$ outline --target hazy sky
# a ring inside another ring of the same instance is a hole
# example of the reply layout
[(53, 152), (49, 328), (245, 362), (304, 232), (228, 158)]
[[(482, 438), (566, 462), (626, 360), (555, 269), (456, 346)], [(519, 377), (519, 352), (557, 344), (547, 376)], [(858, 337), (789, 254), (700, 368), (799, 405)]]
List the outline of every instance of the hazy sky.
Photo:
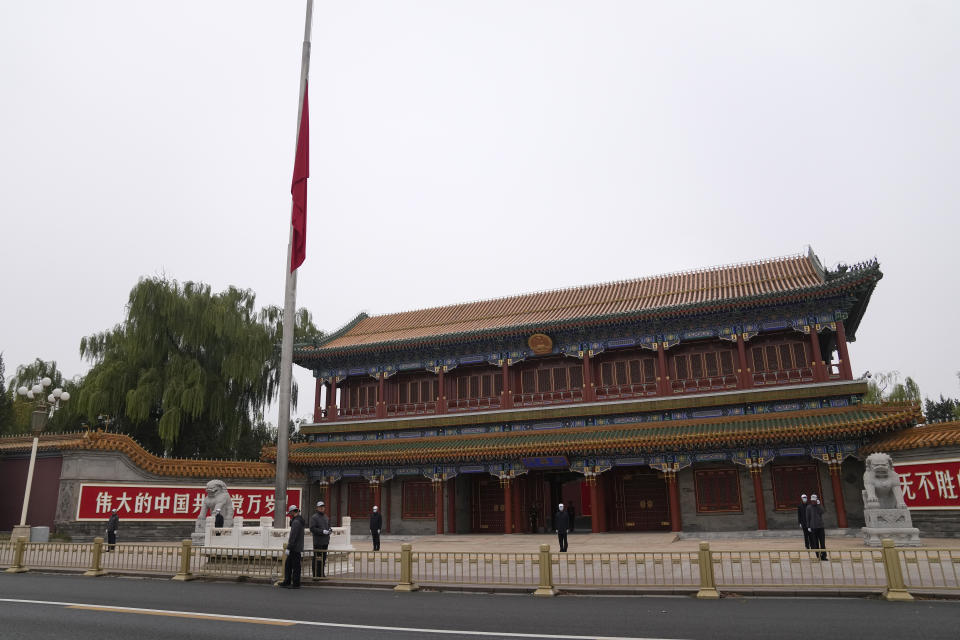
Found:
[[(827, 266), (877, 257), (884, 273), (850, 352), (854, 372), (896, 370), (915, 377), (925, 395), (960, 395), (957, 279), (960, 183), (960, 3), (955, 1), (683, 2), (520, 0), (316, 1), (311, 81), (311, 160), (307, 260), (300, 270), (298, 305), (309, 308), (319, 326), (332, 331), (363, 310), (375, 314), (799, 253), (810, 244)], [(120, 323), (129, 291), (142, 275), (252, 288), (260, 305), (282, 305), (304, 1), (5, 1), (0, 5), (0, 257), (4, 269), (0, 339), (8, 373), (37, 357), (56, 360), (68, 377), (87, 372), (78, 352), (80, 338)], [(309, 373), (297, 368), (302, 394), (297, 416), (310, 413), (314, 391)]]

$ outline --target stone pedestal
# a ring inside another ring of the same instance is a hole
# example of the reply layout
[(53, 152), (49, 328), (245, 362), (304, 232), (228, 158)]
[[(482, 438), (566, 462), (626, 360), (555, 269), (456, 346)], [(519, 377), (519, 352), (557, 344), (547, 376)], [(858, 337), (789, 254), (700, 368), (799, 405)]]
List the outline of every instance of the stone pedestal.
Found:
[(913, 527), (909, 509), (905, 507), (899, 508), (865, 508), (864, 513), (866, 526), (862, 528), (865, 545), (872, 547), (880, 547), (882, 539), (888, 538), (894, 541), (895, 546), (921, 546), (922, 544), (919, 538), (919, 529)]
[(10, 538), (11, 541), (15, 541), (19, 538), (22, 537), (29, 541), (31, 536), (31, 529), (30, 525), (15, 525), (12, 530)]

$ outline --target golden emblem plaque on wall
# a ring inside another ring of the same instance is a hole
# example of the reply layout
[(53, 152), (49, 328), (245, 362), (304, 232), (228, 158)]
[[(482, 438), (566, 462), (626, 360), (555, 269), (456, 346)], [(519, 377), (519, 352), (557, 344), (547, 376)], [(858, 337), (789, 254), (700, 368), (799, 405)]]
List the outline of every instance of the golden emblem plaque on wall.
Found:
[(531, 335), (528, 339), (528, 347), (537, 355), (542, 355), (551, 353), (553, 345), (553, 342), (551, 338), (545, 334), (539, 333)]

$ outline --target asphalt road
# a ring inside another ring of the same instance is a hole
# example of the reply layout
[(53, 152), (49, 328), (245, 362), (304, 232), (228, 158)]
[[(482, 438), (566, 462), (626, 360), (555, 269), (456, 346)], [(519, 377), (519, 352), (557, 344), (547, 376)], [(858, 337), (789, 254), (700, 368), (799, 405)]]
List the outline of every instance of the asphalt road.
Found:
[(568, 596), (541, 599), (532, 596), (423, 592), (403, 594), (387, 590), (306, 587), (296, 592), (253, 583), (176, 582), (149, 578), (100, 577), (27, 573), (18, 575), (0, 574), (0, 639), (35, 639), (54, 638), (148, 640), (202, 638), (232, 640), (310, 637), (384, 640), (486, 638), (578, 638), (757, 639), (864, 638), (960, 639), (960, 601), (923, 601), (899, 603), (853, 598), (725, 598), (718, 601), (698, 601), (690, 597)]

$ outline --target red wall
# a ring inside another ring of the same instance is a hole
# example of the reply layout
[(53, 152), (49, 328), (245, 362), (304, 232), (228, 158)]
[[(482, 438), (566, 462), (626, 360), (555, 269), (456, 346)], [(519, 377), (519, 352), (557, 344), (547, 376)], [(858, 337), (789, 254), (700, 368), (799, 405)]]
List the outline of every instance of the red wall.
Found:
[[(62, 458), (59, 456), (37, 457), (27, 518), (27, 524), (35, 526), (49, 526), (53, 528), (58, 497)], [(0, 531), (9, 531), (19, 523), (29, 461), (29, 457), (0, 459)]]

